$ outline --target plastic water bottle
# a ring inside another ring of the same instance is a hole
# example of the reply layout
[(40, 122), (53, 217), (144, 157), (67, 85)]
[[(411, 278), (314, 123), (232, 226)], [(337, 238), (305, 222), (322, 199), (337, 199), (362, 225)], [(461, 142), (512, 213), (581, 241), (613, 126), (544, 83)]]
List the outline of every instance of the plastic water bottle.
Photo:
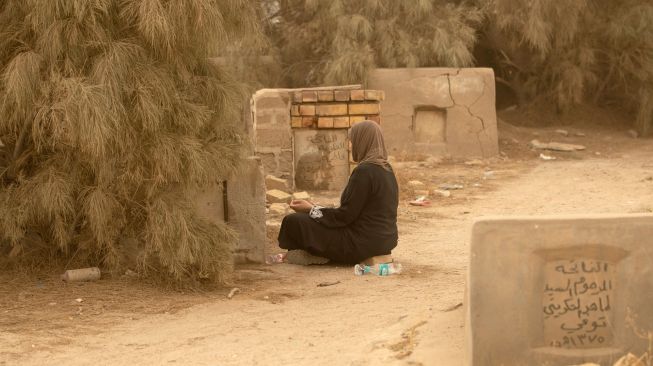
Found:
[(395, 262), (390, 263), (385, 263), (374, 265), (375, 266), (361, 265), (359, 264), (355, 265), (354, 270), (355, 275), (375, 274), (381, 276), (388, 276), (394, 274), (400, 274), (402, 269), (402, 264)]
[(265, 260), (266, 264), (272, 264), (283, 263), (283, 262), (285, 258), (285, 253), (277, 253), (279, 254), (268, 255)]

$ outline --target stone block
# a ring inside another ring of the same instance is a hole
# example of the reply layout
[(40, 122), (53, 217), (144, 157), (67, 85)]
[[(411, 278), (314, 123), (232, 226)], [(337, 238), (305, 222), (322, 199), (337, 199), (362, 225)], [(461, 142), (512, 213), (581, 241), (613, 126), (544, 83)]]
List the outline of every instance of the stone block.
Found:
[(321, 102), (329, 102), (334, 101), (334, 91), (330, 90), (326, 91), (318, 91), (318, 101)]
[(353, 101), (364, 101), (365, 99), (365, 90), (351, 90), (350, 93), (350, 100)]
[(285, 191), (289, 188), (288, 183), (288, 181), (284, 179), (278, 178), (272, 175), (267, 175), (265, 178), (265, 186), (267, 190), (271, 190), (274, 189), (278, 190)]
[(317, 121), (317, 117), (315, 116), (304, 116), (306, 117), (302, 117), (302, 127), (310, 128), (315, 126), (313, 125), (315, 125)]
[(296, 200), (303, 200), (310, 201), (311, 199), (311, 197), (309, 193), (305, 191), (300, 191), (302, 192), (295, 192), (292, 196), (293, 199)]
[(316, 106), (313, 104), (301, 104), (299, 107), (299, 114), (302, 116), (311, 116), (316, 115)]
[(334, 126), (334, 118), (332, 117), (319, 117), (318, 120), (318, 128), (333, 128)]
[(350, 91), (348, 90), (336, 90), (334, 93), (334, 100), (337, 101), (349, 101), (350, 99)]
[(333, 120), (333, 127), (336, 128), (349, 128), (350, 125), (348, 124), (350, 123), (349, 118), (348, 116), (341, 116), (339, 117), (334, 117)]
[(269, 210), (270, 214), (272, 215), (279, 216), (287, 214), (289, 206), (287, 204), (283, 203), (274, 203), (270, 205)]
[(283, 191), (275, 189), (271, 190), (266, 191), (266, 199), (268, 203), (285, 203), (287, 204), (291, 202), (292, 196), (289, 194)]
[(257, 129), (256, 137), (256, 141), (257, 147), (277, 147), (281, 149), (287, 149), (291, 148), (292, 144), (290, 132), (288, 128), (266, 129)]
[(365, 90), (365, 100), (372, 101), (383, 101), (385, 96), (385, 92), (378, 90)]
[(349, 115), (375, 115), (380, 113), (380, 103), (349, 103)]
[(291, 107), (291, 116), (300, 116), (300, 104), (293, 104)]
[(317, 92), (315, 91), (302, 91), (302, 102), (306, 103), (307, 102), (316, 102), (318, 101), (317, 96)]
[(637, 326), (642, 329), (653, 330), (653, 249), (653, 215), (648, 214), (632, 215), (595, 215), (579, 216), (492, 218), (481, 219), (473, 225), (470, 252), (470, 262), (465, 296), (466, 336), (466, 365), (569, 365), (592, 362), (609, 366), (626, 353), (643, 354), (647, 348), (647, 341), (637, 337), (628, 325), (629, 313), (637, 315)]
[(291, 127), (294, 128), (299, 128), (303, 127), (302, 121), (302, 117), (292, 117), (291, 122)]
[(341, 103), (337, 104), (318, 104), (316, 114), (320, 116), (340, 116), (348, 114), (348, 109), (347, 104)]

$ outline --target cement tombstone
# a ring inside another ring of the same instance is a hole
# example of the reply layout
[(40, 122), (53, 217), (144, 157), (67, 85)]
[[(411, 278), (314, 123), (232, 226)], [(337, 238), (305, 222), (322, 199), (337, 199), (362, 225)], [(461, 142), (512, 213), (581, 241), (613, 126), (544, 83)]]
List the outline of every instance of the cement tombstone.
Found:
[(637, 317), (636, 326), (645, 331), (653, 331), (653, 215), (601, 216), (580, 217), (508, 218), (490, 218), (477, 221), (472, 230), (471, 254), (466, 293), (466, 365), (571, 365), (593, 362), (602, 365), (611, 365), (626, 353), (643, 354), (646, 350), (647, 342), (637, 336), (630, 326), (631, 314)]
[(312, 190), (339, 190), (346, 186), (350, 171), (349, 163), (348, 134), (347, 129), (331, 129), (327, 130), (306, 129), (294, 131), (295, 184), (299, 189)]

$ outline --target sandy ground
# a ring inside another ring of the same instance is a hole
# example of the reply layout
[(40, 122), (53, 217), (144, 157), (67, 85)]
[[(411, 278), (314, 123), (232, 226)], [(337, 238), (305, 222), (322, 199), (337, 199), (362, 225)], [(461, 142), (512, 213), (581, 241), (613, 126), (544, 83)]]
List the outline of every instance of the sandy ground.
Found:
[[(0, 365), (116, 365), (120, 364), (267, 365), (368, 365), (389, 364), (412, 365), (462, 365), (464, 326), (462, 308), (470, 228), (476, 218), (487, 215), (518, 215), (649, 212), (653, 207), (653, 141), (627, 139), (620, 134), (589, 134), (582, 139), (589, 149), (581, 154), (556, 154), (560, 159), (546, 162), (532, 158), (539, 154), (525, 149), (525, 142), (535, 134), (542, 140), (555, 135), (553, 130), (520, 130), (500, 142), (507, 158), (472, 165), (440, 163), (435, 166), (417, 162), (397, 163), (397, 170), (403, 179), (416, 178), (433, 185), (463, 182), (466, 188), (447, 198), (435, 198), (431, 207), (412, 207), (402, 202), (400, 209), (400, 243), (393, 256), (404, 265), (404, 274), (388, 277), (354, 276), (352, 268), (332, 266), (254, 265), (238, 268), (236, 284), (242, 291), (229, 300), (225, 296), (228, 289), (191, 293), (167, 292), (125, 279), (108, 280), (65, 287), (52, 278), (0, 278)], [(318, 287), (321, 282), (338, 282), (334, 286)], [(486, 171), (493, 171), (487, 180)]]

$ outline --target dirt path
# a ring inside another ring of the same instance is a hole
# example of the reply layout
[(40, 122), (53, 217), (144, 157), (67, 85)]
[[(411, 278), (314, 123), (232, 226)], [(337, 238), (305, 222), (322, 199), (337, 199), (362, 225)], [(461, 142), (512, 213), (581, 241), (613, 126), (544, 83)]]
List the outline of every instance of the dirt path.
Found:
[[(499, 186), (495, 192), (476, 192), (467, 203), (426, 208), (402, 207), (400, 226), (401, 242), (394, 255), (406, 268), (402, 275), (386, 278), (354, 276), (350, 267), (253, 266), (239, 270), (243, 291), (231, 300), (216, 300), (171, 314), (151, 315), (118, 323), (97, 334), (81, 335), (59, 345), (51, 337), (47, 340), (0, 331), (0, 364), (50, 365), (183, 364), (206, 365), (350, 365), (405, 364), (460, 365), (462, 360), (463, 330), (462, 304), (470, 228), (474, 218), (484, 215), (645, 212), (653, 207), (653, 150), (650, 145), (624, 158), (541, 162), (531, 169), (525, 166), (520, 169), (496, 170), (494, 184)], [(333, 286), (317, 287), (320, 282), (341, 281)], [(249, 283), (258, 284), (248, 290)]]

